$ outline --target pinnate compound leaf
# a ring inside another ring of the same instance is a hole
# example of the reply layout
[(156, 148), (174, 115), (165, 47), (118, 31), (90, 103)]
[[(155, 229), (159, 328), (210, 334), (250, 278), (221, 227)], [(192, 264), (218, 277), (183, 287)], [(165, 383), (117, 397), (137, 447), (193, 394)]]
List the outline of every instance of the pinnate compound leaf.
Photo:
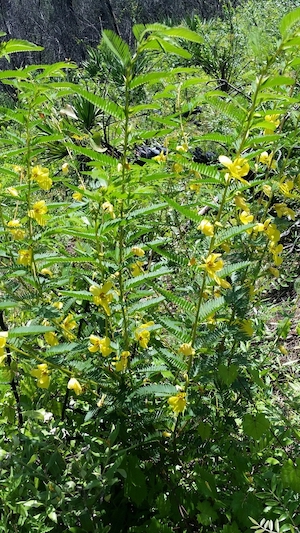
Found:
[(8, 334), (8, 338), (15, 337), (20, 337), (34, 335), (38, 335), (46, 333), (46, 332), (55, 331), (55, 327), (50, 326), (30, 325), (32, 326), (26, 326), (13, 328), (9, 330)]
[(131, 54), (130, 49), (128, 45), (124, 40), (111, 30), (105, 29), (102, 33), (102, 40), (111, 51), (121, 64), (124, 67), (131, 62)]

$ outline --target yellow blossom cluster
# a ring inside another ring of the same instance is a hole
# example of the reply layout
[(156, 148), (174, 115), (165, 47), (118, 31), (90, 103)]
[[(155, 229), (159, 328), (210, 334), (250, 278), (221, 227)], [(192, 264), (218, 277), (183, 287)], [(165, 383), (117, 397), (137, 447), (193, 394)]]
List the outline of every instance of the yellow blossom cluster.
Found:
[(154, 321), (150, 321), (148, 322), (140, 325), (135, 331), (135, 340), (139, 342), (140, 347), (146, 349), (148, 345), (150, 338), (150, 333), (149, 328), (154, 325)]
[(115, 370), (118, 372), (124, 372), (126, 369), (128, 365), (128, 359), (130, 356), (131, 355), (129, 351), (123, 351), (120, 356), (120, 357), (116, 359), (115, 364)]
[(171, 396), (168, 400), (169, 405), (172, 407), (174, 413), (177, 414), (183, 412), (186, 406), (186, 393), (184, 392), (179, 392), (176, 396)]
[(33, 258), (33, 254), (32, 249), (22, 249), (18, 251), (18, 258), (17, 263), (24, 266), (30, 266), (32, 262)]
[(93, 296), (93, 301), (96, 305), (101, 306), (102, 306), (105, 312), (109, 317), (111, 313), (111, 311), (109, 306), (113, 298), (113, 294), (110, 291), (112, 287), (112, 282), (110, 281), (106, 281), (103, 285), (103, 286), (94, 285), (90, 286), (89, 290)]
[(144, 272), (143, 267), (142, 269), (144, 262), (142, 261), (136, 261), (136, 262), (132, 264), (130, 268), (131, 268), (131, 272), (133, 277), (136, 277), (142, 275)]
[(8, 230), (12, 236), (14, 240), (22, 240), (25, 238), (25, 234), (26, 234), (24, 229), (22, 229), (22, 225), (18, 219), (13, 219), (8, 222), (7, 225)]
[(33, 207), (28, 212), (28, 216), (36, 221), (39, 225), (44, 226), (46, 222), (46, 217), (44, 216), (47, 212), (48, 210), (46, 204), (44, 200), (37, 201), (39, 202), (34, 203)]
[(48, 366), (46, 363), (43, 363), (36, 366), (38, 367), (32, 370), (31, 371), (31, 376), (37, 378), (37, 386), (41, 388), (48, 389), (48, 388), (50, 384), (50, 378)]
[(275, 203), (273, 206), (276, 211), (277, 216), (281, 219), (284, 215), (285, 216), (291, 220), (295, 220), (295, 212), (284, 203)]
[(31, 173), (31, 179), (35, 181), (36, 181), (40, 188), (46, 191), (50, 190), (53, 184), (52, 180), (49, 176), (49, 169), (46, 168), (39, 165), (38, 165), (34, 167), (33, 166)]
[(98, 351), (105, 357), (109, 356), (113, 350), (112, 350), (110, 346), (110, 342), (111, 342), (109, 338), (105, 336), (105, 337), (101, 338), (97, 336), (92, 334), (89, 339), (90, 341), (90, 345), (87, 349), (92, 353), (94, 353)]
[(206, 236), (211, 237), (214, 235), (214, 226), (209, 220), (205, 219), (203, 219), (197, 228), (199, 230)]
[(114, 212), (114, 207), (111, 203), (107, 201), (102, 204), (102, 206), (101, 206), (104, 212), (109, 214), (113, 220), (114, 218), (115, 220), (116, 216)]
[(68, 383), (67, 388), (70, 390), (74, 390), (75, 394), (78, 395), (82, 394), (83, 390), (82, 387), (76, 378), (73, 377), (72, 379), (71, 377)]
[(270, 155), (269, 153), (265, 151), (266, 152), (262, 152), (259, 157), (259, 162), (267, 166), (268, 168), (275, 169), (277, 165), (276, 166), (276, 161), (274, 160), (274, 156), (273, 152), (270, 152)]
[(233, 178), (238, 180), (245, 184), (249, 183), (243, 178), (250, 172), (250, 167), (248, 162), (245, 158), (239, 157), (232, 161), (231, 159), (224, 155), (220, 155), (219, 158), (220, 163), (229, 171), (225, 175), (226, 180)]
[(221, 257), (221, 253), (212, 253), (207, 256), (204, 263), (199, 267), (205, 269), (207, 273), (217, 284), (226, 289), (231, 287), (230, 283), (224, 279), (221, 278), (215, 273), (223, 269), (224, 263)]

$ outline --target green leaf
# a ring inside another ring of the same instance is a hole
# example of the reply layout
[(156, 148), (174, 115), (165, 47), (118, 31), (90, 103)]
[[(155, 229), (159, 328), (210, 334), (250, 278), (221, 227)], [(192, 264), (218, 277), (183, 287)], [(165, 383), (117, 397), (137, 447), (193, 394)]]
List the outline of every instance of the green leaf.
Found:
[(266, 81), (261, 84), (260, 89), (284, 85), (294, 85), (295, 83), (295, 79), (285, 76), (278, 76), (274, 77), (269, 77)]
[(159, 277), (172, 273), (172, 270), (166, 267), (162, 267), (158, 269), (130, 279), (126, 280), (124, 285), (126, 290), (130, 288), (136, 287), (142, 284), (145, 284), (150, 281)]
[(155, 50), (162, 51), (169, 54), (173, 54), (177, 55), (186, 59), (190, 59), (191, 58), (191, 54), (186, 50), (161, 38), (157, 37), (156, 36), (153, 40), (149, 40), (142, 46), (142, 50)]
[(34, 335), (38, 335), (46, 333), (46, 332), (55, 331), (55, 328), (51, 326), (45, 326), (34, 325), (30, 326), (18, 327), (10, 329), (8, 333), (8, 338), (15, 337), (21, 337)]
[(210, 96), (210, 94), (206, 95), (207, 102), (217, 109), (221, 113), (229, 118), (234, 122), (240, 126), (243, 124), (246, 117), (246, 113), (238, 108), (234, 103), (224, 101), (223, 99), (215, 96)]
[(220, 364), (218, 368), (218, 374), (222, 381), (228, 386), (229, 386), (234, 382), (238, 375), (238, 367), (234, 364), (229, 364), (231, 365), (227, 366), (224, 364)]
[(210, 437), (212, 429), (211, 425), (209, 423), (201, 421), (198, 426), (197, 429), (197, 431), (203, 441), (208, 440)]
[(45, 48), (38, 46), (32, 43), (25, 40), (21, 40), (13, 39), (5, 43), (1, 43), (3, 44), (0, 48), (0, 56), (2, 56), (8, 54), (19, 52), (37, 51), (41, 51)]
[(149, 385), (144, 385), (133, 392), (128, 396), (126, 401), (128, 401), (135, 397), (139, 396), (143, 396), (152, 397), (150, 396), (167, 397), (173, 394), (177, 394), (178, 392), (177, 388), (173, 385), (165, 384), (151, 384)]
[(10, 301), (6, 300), (8, 301), (4, 301), (0, 302), (0, 310), (3, 309), (9, 309), (17, 307), (19, 304), (19, 302)]
[(246, 435), (255, 439), (255, 440), (259, 440), (268, 430), (270, 426), (270, 423), (263, 413), (258, 413), (260, 414), (254, 415), (246, 414), (243, 419), (243, 428)]
[(102, 40), (121, 64), (125, 68), (131, 61), (131, 54), (130, 49), (128, 45), (124, 40), (111, 30), (102, 30)]
[(162, 31), (164, 35), (168, 36), (181, 38), (185, 40), (202, 44), (204, 41), (203, 37), (198, 34), (195, 32), (187, 28), (180, 26), (176, 26), (178, 27), (164, 28)]
[(126, 219), (129, 220), (142, 216), (147, 216), (145, 215), (151, 214), (157, 211), (161, 211), (161, 210), (168, 205), (165, 201), (164, 203), (154, 204), (147, 207), (141, 208), (130, 212), (126, 215)]
[(283, 38), (286, 38), (288, 34), (294, 25), (300, 21), (300, 7), (299, 7), (294, 10), (290, 12), (282, 18), (279, 27), (280, 32)]
[(77, 300), (92, 301), (93, 298), (92, 294), (88, 291), (83, 290), (81, 291), (65, 291), (63, 290), (59, 292), (64, 296), (77, 299)]
[(300, 461), (298, 457), (297, 461), (297, 465), (295, 466), (292, 460), (288, 459), (284, 464), (281, 471), (281, 479), (284, 486), (296, 492), (300, 493)]
[(225, 301), (224, 297), (221, 297), (209, 300), (203, 304), (201, 306), (199, 311), (198, 322), (202, 322), (206, 320), (208, 317), (212, 315), (220, 309), (225, 305)]
[(124, 114), (123, 110), (119, 105), (115, 103), (110, 100), (107, 100), (99, 96), (84, 89), (79, 85), (69, 82), (53, 82), (48, 84), (48, 86), (60, 89), (69, 89), (69, 94), (78, 94), (108, 114), (116, 118), (121, 120), (124, 118)]
[(144, 472), (139, 465), (140, 462), (138, 458), (132, 455), (128, 455), (122, 465), (126, 472), (126, 476), (124, 484), (124, 495), (131, 500), (138, 506), (146, 499), (147, 493), (147, 487)]
[(118, 163), (118, 160), (111, 156), (101, 153), (96, 150), (91, 149), (76, 145), (72, 143), (65, 143), (64, 146), (68, 148), (74, 152), (77, 153), (84, 155), (88, 157), (92, 160), (100, 161), (102, 164), (116, 167)]
[(153, 286), (157, 292), (158, 292), (164, 296), (166, 300), (173, 303), (185, 311), (193, 315), (195, 312), (195, 305), (187, 300), (181, 297), (176, 295), (172, 292), (162, 288), (156, 285), (153, 285)]
[(151, 307), (156, 306), (160, 303), (166, 299), (162, 296), (159, 297), (151, 298), (143, 300), (140, 300), (136, 303), (132, 305), (128, 308), (128, 314), (131, 315), (135, 314), (136, 312), (145, 311), (145, 310), (150, 308)]
[(226, 230), (217, 233), (216, 238), (214, 245), (214, 249), (218, 247), (223, 243), (232, 239), (236, 236), (246, 232), (249, 229), (253, 228), (256, 224), (251, 223), (253, 224), (247, 224), (238, 226), (234, 226)]
[(179, 204), (170, 198), (166, 197), (165, 198), (166, 202), (168, 203), (170, 207), (171, 207), (182, 214), (185, 217), (189, 220), (192, 221), (199, 223), (203, 218), (202, 216), (198, 215), (198, 213), (185, 206)]

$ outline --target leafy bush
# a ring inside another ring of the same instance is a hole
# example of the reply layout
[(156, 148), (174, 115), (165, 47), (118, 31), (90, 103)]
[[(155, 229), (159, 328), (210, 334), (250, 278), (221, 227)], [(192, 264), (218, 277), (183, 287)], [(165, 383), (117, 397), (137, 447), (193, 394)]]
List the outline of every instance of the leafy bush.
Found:
[[(299, 471), (298, 392), (292, 392), (283, 370), (273, 363), (286, 349), (284, 344), (292, 323), (287, 318), (268, 339), (262, 296), (279, 276), (285, 253), (280, 237), (295, 220), (299, 191), (298, 169), (293, 156), (298, 137), (299, 15), (299, 8), (284, 17), (280, 24), (280, 40), (242, 91), (236, 95), (210, 90), (195, 68), (143, 69), (142, 64), (166, 65), (166, 56), (190, 57), (181, 40), (203, 44), (202, 36), (184, 27), (168, 27), (161, 24), (133, 27), (137, 45), (133, 52), (116, 34), (106, 31), (103, 37), (124, 83), (115, 102), (79, 84), (65, 80), (65, 71), (76, 67), (70, 63), (31, 66), (21, 70), (1, 73), (2, 80), (13, 85), (19, 93), (19, 106), (13, 110), (2, 108), (1, 267), (0, 337), (1, 377), (1, 520), (0, 531), (135, 533), (142, 532), (202, 532), (299, 531)], [(225, 117), (227, 131), (209, 131), (197, 136), (189, 122), (184, 120), (185, 90), (192, 87), (201, 92), (202, 105)], [(161, 152), (143, 165), (135, 163), (134, 148), (141, 142), (153, 143), (165, 136)], [(218, 163), (194, 163), (191, 148), (208, 142), (217, 152)], [(110, 122), (110, 139), (102, 138), (99, 117)], [(136, 88), (143, 87), (149, 101), (136, 103)], [(87, 126), (84, 101), (97, 111)]]

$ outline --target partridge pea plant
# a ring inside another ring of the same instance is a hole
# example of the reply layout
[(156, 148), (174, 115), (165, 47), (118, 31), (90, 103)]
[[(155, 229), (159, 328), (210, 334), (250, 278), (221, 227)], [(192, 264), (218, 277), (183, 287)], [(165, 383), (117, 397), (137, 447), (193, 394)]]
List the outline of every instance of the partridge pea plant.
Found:
[[(133, 27), (136, 40), (134, 51), (112, 31), (103, 31), (102, 43), (114, 58), (119, 92), (113, 101), (102, 97), (101, 87), (91, 81), (86, 86), (70, 81), (75, 64), (38, 65), (1, 73), (1, 80), (14, 85), (19, 99), (16, 109), (1, 109), (1, 263), (0, 342), (2, 422), (12, 424), (1, 454), (5, 469), (10, 469), (8, 441), (13, 443), (18, 465), (25, 464), (23, 472), (30, 480), (27, 493), (10, 490), (0, 492), (9, 521), (28, 531), (161, 531), (247, 531), (262, 518), (274, 522), (278, 531), (298, 531), (300, 520), (295, 508), (300, 488), (295, 425), (297, 404), (292, 405), (289, 416), (272, 401), (272, 386), (267, 367), (283, 348), (278, 334), (261, 350), (265, 331), (260, 309), (262, 294), (281, 274), (285, 256), (281, 234), (295, 220), (299, 193), (299, 170), (292, 154), (299, 134), (299, 8), (284, 17), (280, 25), (281, 39), (273, 55), (261, 62), (261, 71), (246, 74), (243, 91), (235, 95), (212, 90), (207, 78), (194, 68), (172, 68), (172, 57), (190, 58), (184, 43), (189, 40), (201, 47), (204, 38), (185, 28), (158, 24)], [(200, 104), (215, 114), (226, 118), (226, 130), (195, 132), (183, 118), (184, 110)], [(163, 145), (160, 154), (151, 160), (135, 161), (135, 146), (157, 140)], [(214, 146), (218, 162), (208, 165), (194, 162), (191, 153), (193, 145)], [(97, 109), (94, 129), (83, 128), (84, 103)], [(44, 442), (45, 423), (50, 425), (47, 449)], [(142, 87), (145, 100), (137, 104), (137, 90)], [(184, 101), (192, 88), (195, 99)], [(80, 97), (81, 116), (75, 112)], [(34, 444), (28, 440), (36, 432)]]

